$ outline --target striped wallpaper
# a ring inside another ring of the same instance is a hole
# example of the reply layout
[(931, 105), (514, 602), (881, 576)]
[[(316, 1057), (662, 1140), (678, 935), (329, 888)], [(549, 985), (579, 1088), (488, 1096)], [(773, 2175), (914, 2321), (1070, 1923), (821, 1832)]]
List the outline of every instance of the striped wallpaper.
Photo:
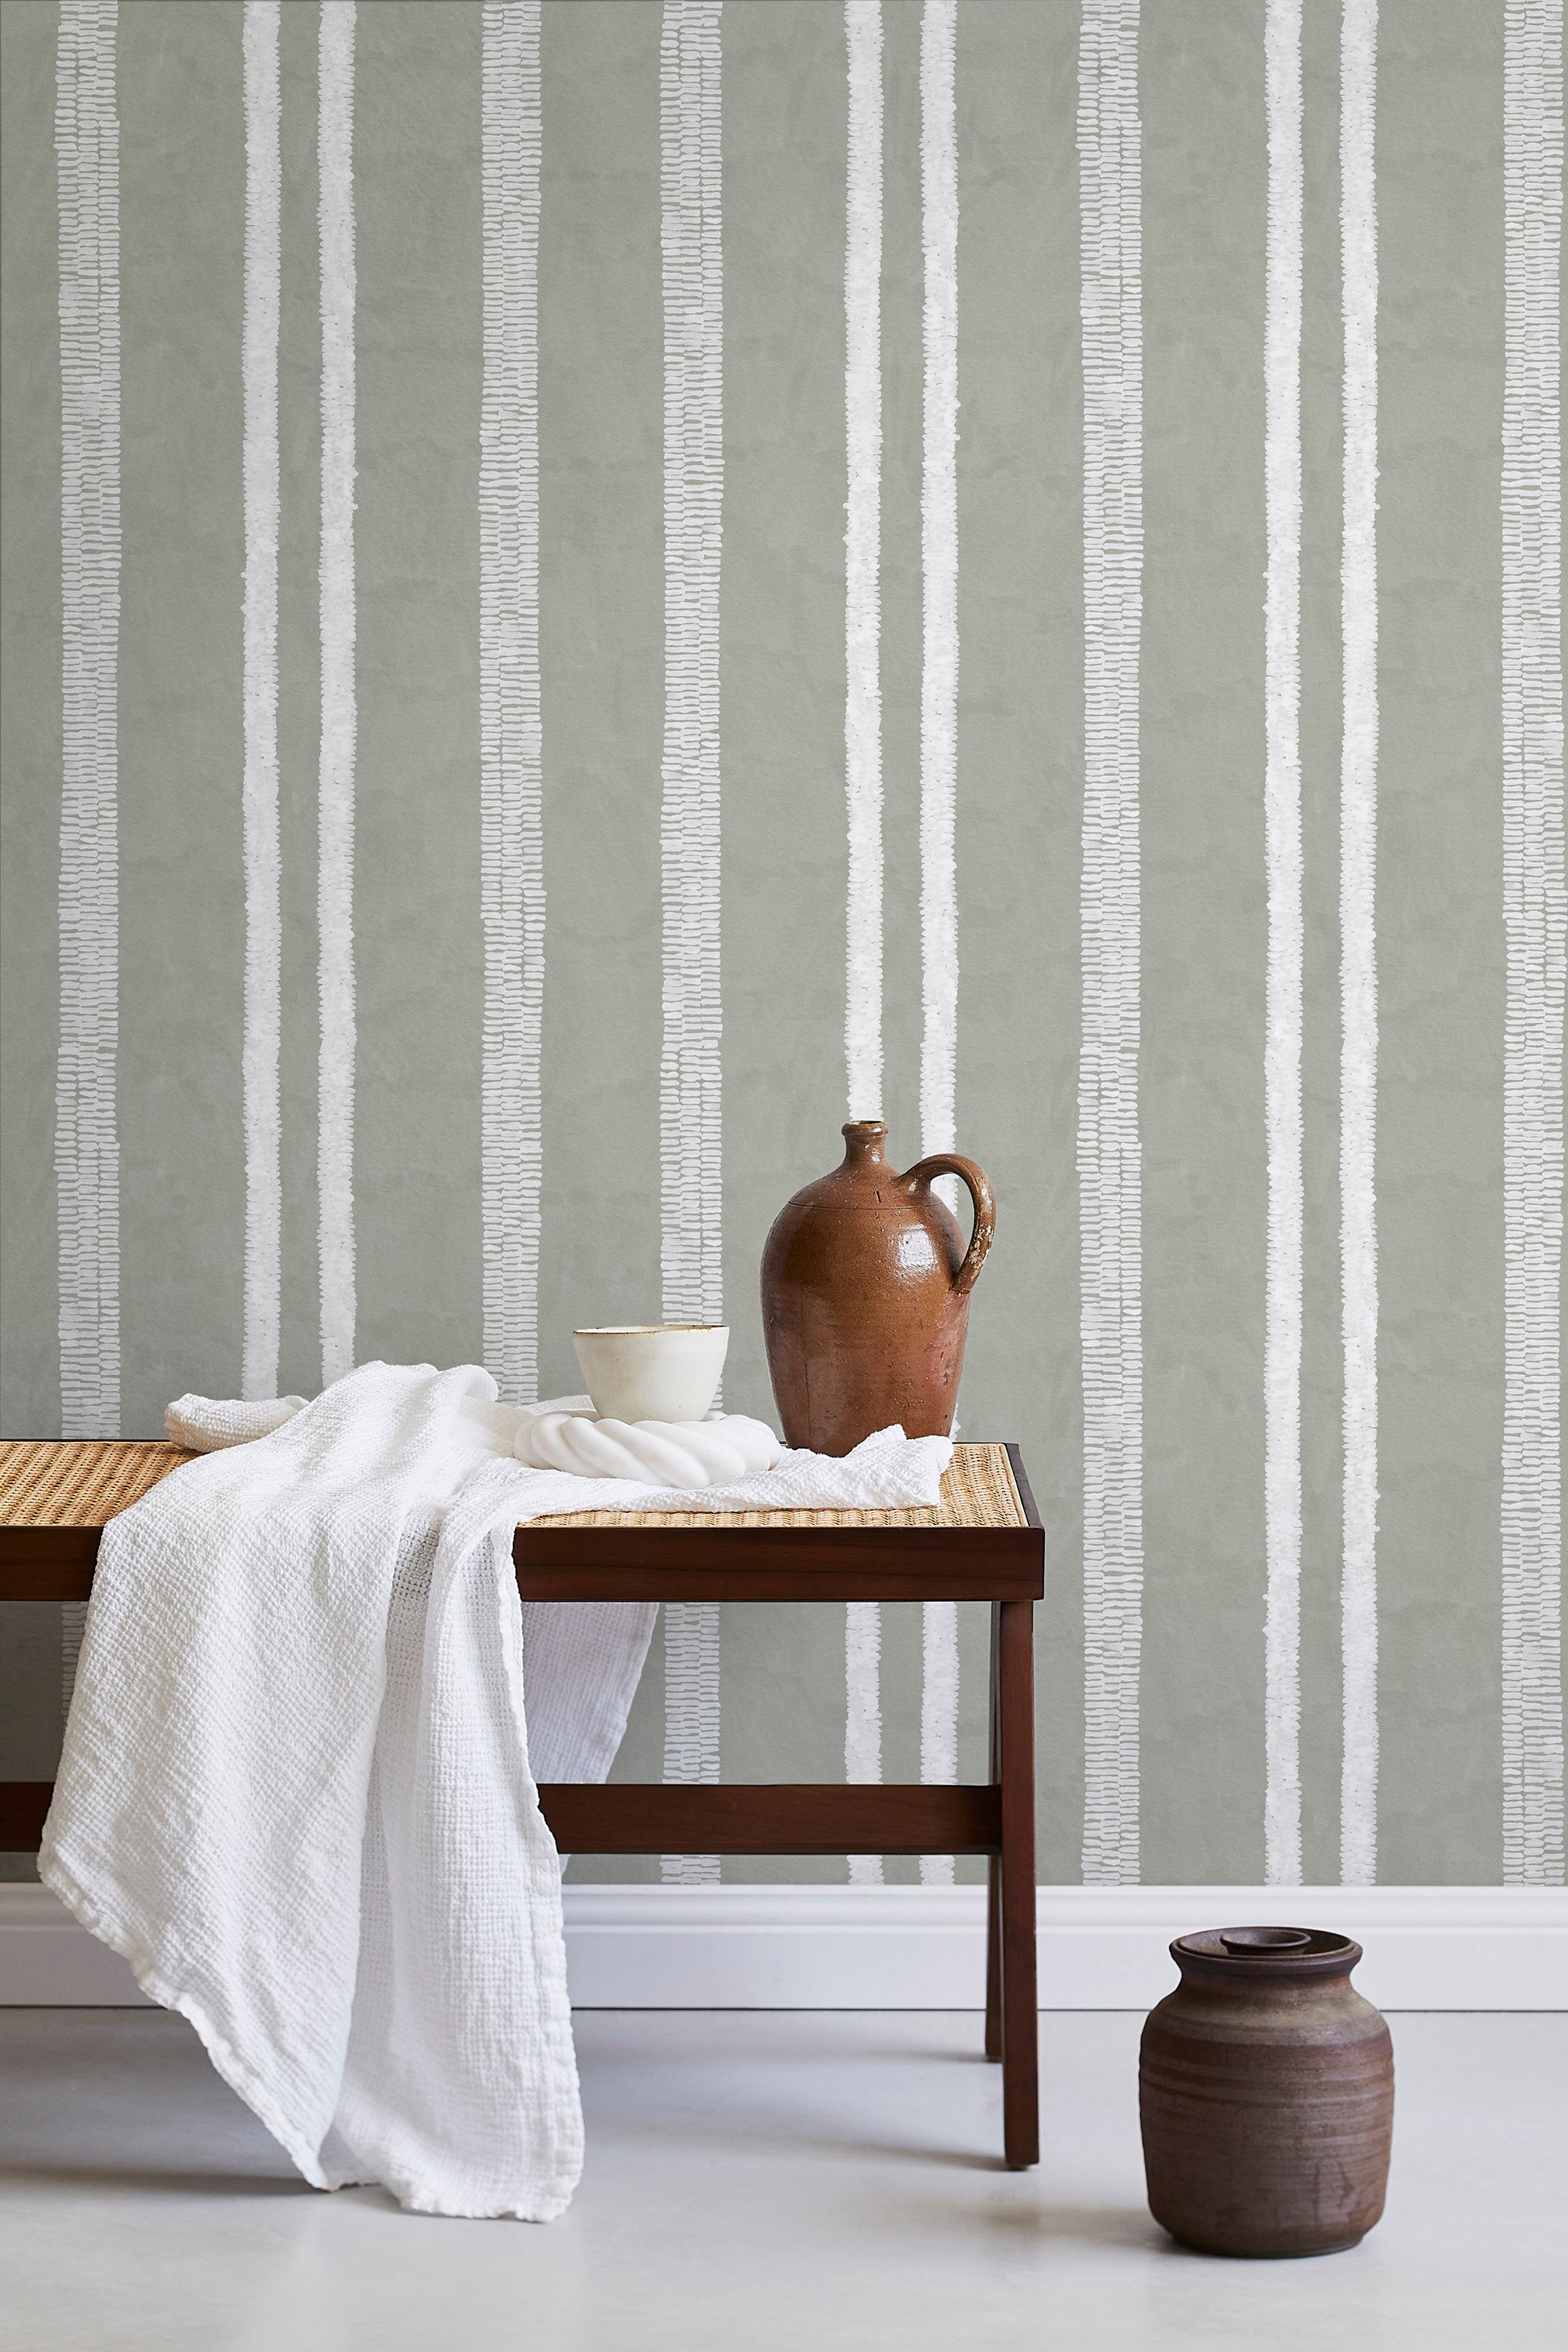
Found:
[[(584, 1320), (728, 1318), (727, 1402), (768, 1412), (754, 1276), (773, 1212), (836, 1157), (842, 1118), (883, 1115), (902, 1160), (956, 1146), (988, 1167), (1002, 1223), (974, 1310), (963, 1432), (1020, 1438), (1048, 1525), (1049, 1592), (1039, 1621), (1042, 1868), (1058, 1881), (1563, 1883), (1561, 1348), (1564, 956), (1561, 505), (1562, 0), (7, 0), (5, 39), (5, 1432), (152, 1433), (171, 1393), (308, 1391), (365, 1358), (484, 1360), (512, 1399), (576, 1385), (568, 1334)], [(969, 1609), (668, 1609), (617, 1770), (634, 1778), (952, 1778), (984, 1773), (986, 1627)], [(79, 1617), (0, 1611), (0, 1740), (6, 1775), (51, 1769)], [(702, 1856), (573, 1864), (576, 1875), (718, 1878)], [(952, 1862), (862, 1858), (851, 1876), (952, 1880)], [(759, 1859), (725, 1876), (843, 1878), (847, 1864)]]

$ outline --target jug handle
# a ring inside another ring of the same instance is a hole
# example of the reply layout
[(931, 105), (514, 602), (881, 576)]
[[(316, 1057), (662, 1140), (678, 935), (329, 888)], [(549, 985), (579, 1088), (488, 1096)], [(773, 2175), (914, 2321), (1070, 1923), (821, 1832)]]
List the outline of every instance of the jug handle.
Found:
[(973, 1212), (973, 1225), (968, 1250), (952, 1284), (954, 1296), (970, 1291), (984, 1264), (994, 1236), (995, 1218), (994, 1200), (987, 1179), (976, 1162), (952, 1154), (936, 1154), (923, 1160), (907, 1171), (902, 1180), (907, 1184), (930, 1184), (938, 1174), (952, 1173), (959, 1178), (970, 1192)]

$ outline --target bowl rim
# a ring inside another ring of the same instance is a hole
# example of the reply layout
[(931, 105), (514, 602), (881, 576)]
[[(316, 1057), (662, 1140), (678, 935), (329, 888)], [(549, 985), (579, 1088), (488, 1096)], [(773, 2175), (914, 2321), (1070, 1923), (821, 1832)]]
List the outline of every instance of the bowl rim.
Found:
[(701, 1334), (712, 1336), (728, 1336), (729, 1327), (690, 1323), (669, 1323), (656, 1325), (595, 1327), (580, 1327), (573, 1330), (573, 1338), (590, 1337), (668, 1336), (677, 1334)]

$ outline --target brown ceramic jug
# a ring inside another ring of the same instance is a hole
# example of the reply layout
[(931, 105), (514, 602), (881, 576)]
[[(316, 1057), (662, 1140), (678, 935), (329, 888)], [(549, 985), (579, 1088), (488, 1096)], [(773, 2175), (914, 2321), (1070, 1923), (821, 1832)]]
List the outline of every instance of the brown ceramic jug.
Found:
[[(898, 1423), (910, 1437), (951, 1432), (964, 1351), (970, 1292), (992, 1242), (995, 1210), (987, 1179), (974, 1162), (936, 1154), (900, 1175), (883, 1157), (887, 1129), (880, 1120), (846, 1123), (847, 1151), (841, 1167), (795, 1194), (776, 1218), (764, 1246), (762, 1272), (763, 1317), (770, 1371), (786, 1444), (840, 1457), (874, 1431)], [(931, 1187), (945, 1172), (961, 1178), (973, 1203), (973, 1231), (966, 1251), (957, 1222)]]
[(1146, 2020), (1141, 2050), (1140, 2103), (1149, 2204), (1154, 2219), (1176, 2239), (1205, 2252), (1275, 2258), (1325, 2253), (1354, 2246), (1382, 2215), (1390, 2155), (1394, 2099), (1393, 2047), (1384, 2018), (1349, 1983), (1362, 1948), (1349, 1938), (1322, 1930), (1254, 1927), (1183, 1936), (1170, 1947), (1183, 1980)]

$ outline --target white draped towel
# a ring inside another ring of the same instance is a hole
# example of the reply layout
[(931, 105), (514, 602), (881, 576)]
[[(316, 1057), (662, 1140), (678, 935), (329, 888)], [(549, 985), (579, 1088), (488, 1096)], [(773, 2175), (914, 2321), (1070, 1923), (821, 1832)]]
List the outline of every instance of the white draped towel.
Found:
[[(129, 1959), (151, 1998), (189, 2018), (221, 2073), (316, 2187), (379, 2181), (414, 2210), (545, 2220), (564, 2210), (582, 2168), (582, 2127), (564, 1966), (559, 1858), (538, 1807), (535, 1780), (603, 1780), (618, 1745), (652, 1627), (653, 1605), (518, 1605), (511, 1532), (537, 1517), (587, 1508), (899, 1507), (935, 1502), (950, 1444), (885, 1432), (840, 1462), (801, 1453), (727, 1488), (661, 1490), (526, 1467), (510, 1452), (519, 1419), (482, 1370), (367, 1365), (265, 1434), (176, 1470), (105, 1529), (40, 1874), (85, 1926)], [(200, 1400), (184, 1399), (189, 1429), (200, 1433)]]

